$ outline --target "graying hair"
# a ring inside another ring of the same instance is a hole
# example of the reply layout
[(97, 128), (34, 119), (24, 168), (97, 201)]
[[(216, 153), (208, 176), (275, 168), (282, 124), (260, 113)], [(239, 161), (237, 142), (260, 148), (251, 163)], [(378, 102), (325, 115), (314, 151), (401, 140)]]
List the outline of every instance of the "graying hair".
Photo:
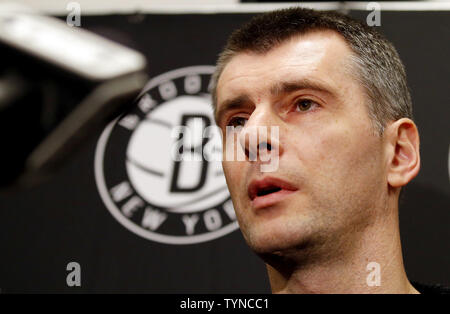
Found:
[(315, 30), (332, 30), (342, 35), (354, 54), (350, 58), (354, 76), (364, 88), (368, 99), (368, 109), (375, 133), (381, 136), (387, 123), (405, 117), (413, 119), (411, 97), (407, 86), (405, 69), (395, 48), (387, 39), (370, 27), (361, 22), (339, 13), (331, 11), (316, 11), (297, 7), (274, 11), (258, 15), (231, 34), (224, 49), (219, 56), (215, 72), (212, 77), (210, 88), (212, 94), (214, 113), (217, 106), (217, 83), (225, 67), (232, 58), (239, 53), (250, 52), (264, 54), (294, 36), (306, 33)]

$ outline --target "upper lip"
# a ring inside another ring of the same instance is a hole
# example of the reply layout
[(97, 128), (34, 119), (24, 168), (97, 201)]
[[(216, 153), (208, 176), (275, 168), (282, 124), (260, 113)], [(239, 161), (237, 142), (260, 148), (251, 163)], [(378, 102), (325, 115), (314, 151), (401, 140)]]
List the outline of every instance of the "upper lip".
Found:
[(281, 179), (273, 177), (265, 177), (265, 178), (258, 180), (252, 180), (249, 185), (248, 188), (248, 195), (251, 200), (253, 200), (258, 194), (258, 192), (268, 189), (273, 188), (278, 188), (286, 190), (289, 190), (294, 191), (299, 189), (290, 183)]

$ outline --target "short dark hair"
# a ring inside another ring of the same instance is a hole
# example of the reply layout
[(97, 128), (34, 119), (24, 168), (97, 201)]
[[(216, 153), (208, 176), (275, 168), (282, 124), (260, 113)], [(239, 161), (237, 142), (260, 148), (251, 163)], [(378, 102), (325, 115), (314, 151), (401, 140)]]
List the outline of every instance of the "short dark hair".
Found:
[(411, 97), (407, 86), (405, 69), (396, 50), (392, 44), (372, 27), (338, 12), (330, 11), (318, 11), (296, 7), (279, 10), (258, 15), (232, 33), (218, 59), (216, 70), (212, 77), (211, 88), (214, 111), (217, 106), (217, 84), (224, 68), (235, 55), (244, 52), (263, 54), (283, 43), (294, 36), (317, 30), (331, 30), (341, 34), (353, 52), (351, 58), (354, 76), (363, 86), (369, 101), (368, 102), (369, 115), (373, 123), (374, 129), (378, 135), (382, 135), (387, 122), (397, 120), (403, 117), (413, 119)]

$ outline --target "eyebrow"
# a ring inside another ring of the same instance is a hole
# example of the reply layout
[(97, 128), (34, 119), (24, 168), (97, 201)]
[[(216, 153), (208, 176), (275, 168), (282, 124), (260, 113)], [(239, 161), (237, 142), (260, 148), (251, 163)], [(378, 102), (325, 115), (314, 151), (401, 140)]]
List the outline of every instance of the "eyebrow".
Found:
[(239, 95), (239, 96), (228, 99), (221, 103), (220, 109), (216, 111), (215, 115), (216, 121), (218, 121), (219, 122), (224, 113), (230, 110), (231, 110), (242, 107), (246, 103), (250, 102), (250, 97), (247, 95)]
[[(272, 96), (278, 96), (300, 90), (309, 89), (321, 92), (332, 96), (336, 94), (336, 91), (332, 87), (325, 83), (320, 82), (315, 80), (304, 78), (304, 79), (279, 82), (270, 87), (270, 92)], [(243, 107), (247, 103), (251, 102), (250, 96), (243, 94), (223, 101), (220, 105), (220, 109), (215, 112), (216, 121), (220, 122), (220, 120), (225, 112), (238, 108)]]
[(313, 80), (305, 78), (299, 80), (280, 82), (273, 85), (270, 89), (271, 95), (276, 96), (293, 92), (298, 90), (309, 89), (317, 91), (331, 95), (334, 93), (334, 89), (330, 86), (328, 84)]

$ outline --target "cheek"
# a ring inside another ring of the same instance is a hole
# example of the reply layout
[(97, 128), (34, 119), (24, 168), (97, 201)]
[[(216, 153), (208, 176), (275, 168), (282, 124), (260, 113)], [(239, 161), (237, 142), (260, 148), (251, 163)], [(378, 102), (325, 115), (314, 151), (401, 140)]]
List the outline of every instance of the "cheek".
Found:
[(224, 172), (225, 178), (227, 182), (229, 188), (230, 188), (229, 183), (229, 181), (233, 176), (232, 172), (233, 168), (230, 164), (230, 162), (224, 161), (222, 161), (222, 167)]
[(222, 165), (227, 182), (230, 190), (237, 185), (236, 183), (241, 181), (241, 177), (243, 176), (243, 172), (245, 165), (245, 154), (238, 140), (238, 134), (231, 133), (227, 138), (223, 140), (222, 145)]
[(226, 181), (230, 192), (233, 198), (236, 194), (239, 187), (237, 183), (242, 182), (242, 178), (241, 177), (243, 174), (242, 167), (240, 162), (232, 161), (227, 161), (223, 160), (222, 165)]
[(377, 162), (377, 142), (371, 131), (367, 126), (360, 124), (354, 124), (340, 125), (336, 123), (329, 123), (327, 128), (316, 129), (312, 134), (304, 134), (304, 136), (293, 141), (292, 145), (297, 148), (296, 153), (297, 157), (305, 167), (304, 167), (308, 177), (313, 181), (325, 183), (329, 186), (334, 186), (340, 182), (348, 185), (365, 183), (360, 182), (375, 174)]
[(243, 166), (242, 162), (230, 161), (223, 161), (222, 165), (229, 192), (231, 197), (238, 221), (241, 226), (245, 225), (244, 221), (248, 220), (242, 218), (242, 215), (245, 215), (246, 211), (243, 209), (245, 205), (244, 199), (246, 192), (243, 195), (243, 191), (245, 191), (245, 175)]

